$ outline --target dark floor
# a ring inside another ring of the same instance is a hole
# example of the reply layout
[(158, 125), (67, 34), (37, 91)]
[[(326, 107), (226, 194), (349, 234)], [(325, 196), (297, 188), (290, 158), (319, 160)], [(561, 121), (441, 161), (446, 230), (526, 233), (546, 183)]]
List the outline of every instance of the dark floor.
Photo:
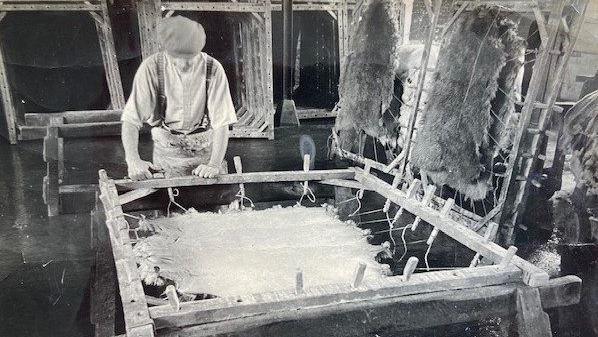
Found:
[[(67, 214), (48, 219), (42, 198), (41, 183), (46, 170), (41, 151), (42, 142), (25, 142), (13, 147), (0, 139), (0, 171), (4, 174), (0, 182), (0, 245), (0, 337), (90, 336), (93, 332), (88, 318), (88, 295), (89, 274), (92, 262), (89, 234), (89, 217), (87, 213)], [(320, 169), (332, 167), (332, 163), (325, 158), (330, 126), (311, 125), (306, 127), (276, 129), (275, 141), (259, 140), (232, 140), (227, 155), (229, 159), (237, 155), (242, 158), (244, 171), (288, 170), (302, 168), (302, 158), (299, 146), (300, 135), (306, 134), (312, 136), (317, 150), (315, 167)], [(97, 182), (97, 170), (104, 167), (110, 176), (117, 178), (126, 175), (123, 152), (119, 137), (67, 140), (65, 144), (66, 174), (65, 183), (70, 184), (92, 183)], [(147, 138), (142, 140), (142, 155), (149, 159), (152, 144)], [(471, 336), (473, 334), (454, 332), (449, 334), (435, 332), (434, 336)], [(84, 210), (91, 205), (81, 205), (87, 199), (81, 198), (78, 206)], [(569, 334), (557, 333), (558, 337)]]

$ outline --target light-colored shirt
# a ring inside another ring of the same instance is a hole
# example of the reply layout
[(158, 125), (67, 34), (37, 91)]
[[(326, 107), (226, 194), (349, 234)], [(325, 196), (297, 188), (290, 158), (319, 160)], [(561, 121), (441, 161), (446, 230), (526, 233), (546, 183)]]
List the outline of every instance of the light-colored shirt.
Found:
[[(189, 133), (200, 127), (207, 107), (211, 128), (215, 129), (237, 122), (236, 114), (230, 93), (228, 81), (223, 67), (217, 60), (213, 59), (213, 66), (208, 89), (206, 93), (207, 54), (202, 52), (194, 58), (192, 68), (185, 73), (181, 73), (169, 59), (165, 53), (154, 54), (143, 61), (136, 73), (131, 92), (122, 114), (121, 120), (140, 128), (146, 123), (152, 126), (158, 126), (164, 123), (169, 129), (184, 133)], [(158, 97), (158, 62), (161, 57), (165, 57), (164, 68), (164, 93), (166, 97), (166, 110), (164, 118), (160, 113)]]

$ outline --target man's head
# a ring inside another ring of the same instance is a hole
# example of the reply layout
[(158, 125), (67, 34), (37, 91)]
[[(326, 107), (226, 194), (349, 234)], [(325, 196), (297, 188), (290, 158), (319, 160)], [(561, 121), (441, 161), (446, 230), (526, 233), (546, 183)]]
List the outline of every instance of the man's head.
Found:
[(205, 45), (206, 37), (204, 29), (201, 24), (187, 18), (178, 16), (163, 19), (160, 25), (159, 32), (160, 43), (171, 59), (176, 66), (184, 70), (190, 66), (192, 59), (200, 53)]

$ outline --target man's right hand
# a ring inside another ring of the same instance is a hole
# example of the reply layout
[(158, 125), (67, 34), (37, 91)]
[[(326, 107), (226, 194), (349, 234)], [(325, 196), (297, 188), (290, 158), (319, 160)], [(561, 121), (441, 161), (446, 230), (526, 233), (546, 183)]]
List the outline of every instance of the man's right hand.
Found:
[(159, 171), (162, 169), (155, 165), (150, 162), (139, 159), (140, 160), (135, 160), (128, 163), (128, 174), (129, 178), (136, 181), (140, 180), (151, 179), (154, 175), (150, 172), (150, 168), (155, 171)]

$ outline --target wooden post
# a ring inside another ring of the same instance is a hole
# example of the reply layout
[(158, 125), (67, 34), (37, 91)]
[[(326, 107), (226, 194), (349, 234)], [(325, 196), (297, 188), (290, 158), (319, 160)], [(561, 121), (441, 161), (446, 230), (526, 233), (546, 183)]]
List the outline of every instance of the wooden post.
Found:
[[(421, 203), (424, 207), (428, 205), (431, 201), (433, 197), (436, 190), (436, 186), (434, 185), (428, 185), (425, 191), (424, 197)], [(420, 217), (416, 217), (411, 227), (411, 230), (414, 231), (416, 230), (421, 220), (421, 218)]]
[(367, 265), (363, 263), (359, 263), (359, 264), (356, 270), (352, 285), (353, 288), (356, 288), (360, 286), (363, 281)]
[(111, 22), (108, 11), (106, 0), (100, 0), (102, 11), (102, 17), (103, 23), (95, 21), (105, 72), (106, 79), (111, 99), (112, 109), (120, 109), (124, 108), (125, 102), (123, 91), (122, 84), (114, 42), (112, 31)]
[(44, 139), (43, 148), (43, 156), (46, 163), (46, 175), (43, 180), (43, 190), (44, 200), (47, 206), (48, 216), (52, 217), (59, 214), (59, 166), (59, 139), (58, 141), (59, 132), (58, 127), (54, 124), (47, 127), (47, 134)]
[(159, 23), (159, 19), (161, 15), (160, 6), (160, 0), (140, 0), (135, 2), (137, 7), (137, 14), (141, 46), (142, 56), (145, 59), (159, 50), (157, 29)]
[(517, 314), (517, 327), (519, 336), (534, 337), (547, 337), (552, 336), (549, 316), (543, 311), (541, 301), (539, 290), (536, 288), (527, 287), (523, 288), (518, 288), (516, 292)]
[(168, 285), (165, 292), (166, 294), (170, 305), (174, 311), (179, 311), (180, 309), (180, 301), (177, 294), (175, 287), (172, 285)]
[(408, 282), (414, 272), (419, 262), (419, 258), (411, 256), (407, 261), (403, 271), (403, 280)]
[[(2, 105), (5, 118), (6, 128), (6, 132), (0, 127), (0, 132), (4, 137), (8, 139), (11, 144), (17, 144), (17, 129), (16, 131), (17, 121), (16, 110), (14, 105), (5, 62), (1, 42), (0, 43), (0, 95), (2, 99)], [(1, 12), (0, 14), (4, 19), (5, 12)]]
[(304, 285), (303, 274), (301, 270), (298, 270), (296, 274), (295, 283), (295, 293), (298, 294), (302, 294), (304, 290), (303, 291)]

